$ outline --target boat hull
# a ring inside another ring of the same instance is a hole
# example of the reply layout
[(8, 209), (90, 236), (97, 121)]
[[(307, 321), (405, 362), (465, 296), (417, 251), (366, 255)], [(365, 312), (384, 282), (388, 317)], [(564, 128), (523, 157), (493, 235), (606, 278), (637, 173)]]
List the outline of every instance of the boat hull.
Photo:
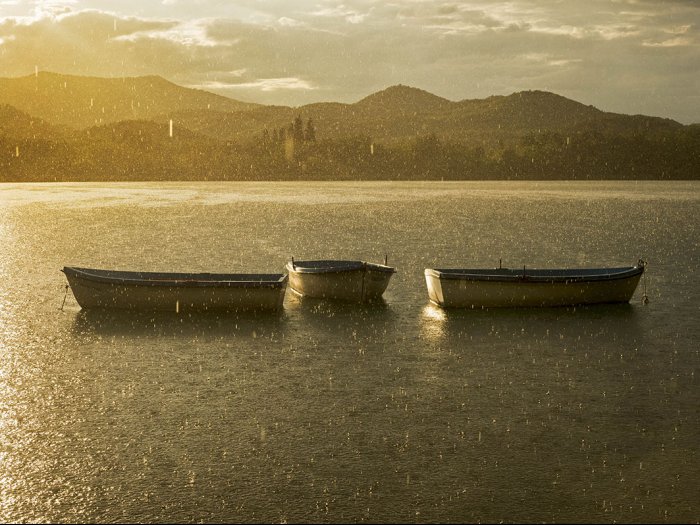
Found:
[[(288, 263), (286, 268), (289, 275), (289, 285), (292, 290), (301, 296), (351, 302), (366, 302), (380, 300), (387, 287), (395, 270), (387, 266), (357, 261), (331, 261), (328, 266), (323, 267), (319, 264), (313, 267), (303, 265), (309, 261), (302, 261), (297, 263)], [(320, 261), (311, 261), (316, 263)]]
[(548, 276), (545, 270), (534, 271), (534, 275), (523, 274), (519, 276), (515, 271), (474, 274), (469, 270), (445, 270), (425, 269), (426, 283), (430, 300), (442, 307), (471, 308), (525, 307), (548, 307), (629, 302), (636, 289), (644, 268), (636, 267), (611, 269), (610, 273), (605, 273), (604, 269), (576, 274), (576, 271), (556, 270)]
[(74, 296), (82, 309), (148, 310), (181, 312), (186, 311), (230, 311), (275, 310), (282, 308), (288, 280), (285, 274), (161, 274), (137, 272), (117, 272), (66, 267), (64, 271)]

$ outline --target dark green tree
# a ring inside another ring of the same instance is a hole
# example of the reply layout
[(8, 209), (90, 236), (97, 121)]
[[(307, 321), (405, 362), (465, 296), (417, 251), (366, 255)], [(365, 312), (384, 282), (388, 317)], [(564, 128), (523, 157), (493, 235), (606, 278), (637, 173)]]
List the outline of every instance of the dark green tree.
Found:
[(312, 119), (309, 118), (307, 122), (304, 138), (307, 142), (315, 142), (316, 140), (316, 130), (314, 125)]
[(291, 132), (292, 130), (292, 135), (295, 141), (300, 144), (304, 141), (304, 133), (303, 122), (300, 116), (297, 116), (294, 121), (292, 127)]

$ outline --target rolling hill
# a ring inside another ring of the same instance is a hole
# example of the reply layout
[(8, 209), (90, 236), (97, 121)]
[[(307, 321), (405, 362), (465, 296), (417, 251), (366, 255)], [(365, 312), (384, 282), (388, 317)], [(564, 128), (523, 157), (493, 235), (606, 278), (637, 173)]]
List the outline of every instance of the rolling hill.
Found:
[(42, 139), (55, 140), (63, 137), (66, 133), (66, 129), (48, 123), (40, 118), (33, 117), (15, 107), (5, 104), (0, 104), (0, 136), (7, 136), (12, 137), (18, 140), (31, 139)]
[(36, 75), (14, 78), (0, 78), (0, 104), (9, 105), (50, 124), (81, 128), (128, 120), (151, 120), (163, 123), (172, 118), (179, 126), (217, 138), (236, 140), (254, 138), (264, 130), (284, 127), (297, 115), (313, 121), (326, 138), (336, 138), (362, 135), (389, 142), (432, 133), (444, 138), (459, 140), (508, 139), (539, 130), (567, 132), (595, 129), (610, 133), (657, 132), (683, 128), (679, 122), (656, 117), (609, 113), (546, 91), (524, 91), (505, 96), (494, 96), (483, 99), (451, 101), (417, 88), (399, 85), (371, 94), (352, 104), (332, 103), (315, 103), (296, 108), (245, 103), (204, 91), (182, 87), (157, 76), (114, 78), (85, 77), (41, 72)]
[[(199, 90), (180, 87), (160, 77), (100, 78), (43, 73), (27, 77), (0, 80), (0, 181), (81, 180), (151, 180), (444, 179), (700, 178), (700, 125), (685, 126), (670, 119), (606, 112), (547, 91), (527, 91), (475, 100), (450, 101), (420, 89), (401, 85), (388, 87), (351, 104), (328, 102), (292, 107), (249, 104)], [(315, 127), (315, 137), (311, 140), (294, 130), (294, 121)], [(168, 133), (171, 120), (174, 134)]]
[(266, 129), (276, 129), (285, 126), (298, 115), (305, 120), (311, 119), (325, 138), (364, 136), (388, 143), (396, 143), (422, 135), (434, 134), (443, 139), (458, 141), (487, 142), (512, 141), (528, 133), (541, 131), (574, 132), (597, 130), (607, 133), (621, 134), (666, 132), (684, 128), (682, 124), (669, 119), (639, 115), (628, 115), (605, 112), (552, 93), (541, 91), (525, 91), (506, 96), (495, 96), (479, 100), (450, 101), (416, 88), (394, 86), (364, 98), (353, 104), (331, 103), (317, 103), (294, 108), (279, 106), (263, 106), (242, 111), (190, 110), (160, 115), (153, 120), (164, 122), (171, 118), (181, 126), (210, 136), (234, 140), (256, 139)]
[(182, 87), (157, 76), (111, 78), (89, 77), (40, 72), (36, 75), (13, 78), (0, 78), (0, 104), (7, 104), (48, 122), (77, 128), (81, 128), (124, 120), (147, 119), (166, 113), (188, 110), (243, 111), (258, 105), (241, 102), (205, 91)]

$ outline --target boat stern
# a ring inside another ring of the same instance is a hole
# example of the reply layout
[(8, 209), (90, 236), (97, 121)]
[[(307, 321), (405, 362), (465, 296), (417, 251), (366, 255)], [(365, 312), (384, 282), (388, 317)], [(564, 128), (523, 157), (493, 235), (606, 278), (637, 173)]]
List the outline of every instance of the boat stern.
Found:
[(441, 306), (444, 305), (444, 297), (439, 272), (433, 269), (425, 269), (424, 272), (429, 299), (434, 303)]

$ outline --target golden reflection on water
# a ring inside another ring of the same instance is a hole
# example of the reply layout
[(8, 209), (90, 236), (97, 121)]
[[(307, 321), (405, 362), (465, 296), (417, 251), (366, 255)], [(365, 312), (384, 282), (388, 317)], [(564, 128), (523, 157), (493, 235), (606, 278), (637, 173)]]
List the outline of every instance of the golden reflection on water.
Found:
[(17, 337), (16, 331), (13, 327), (13, 309), (16, 309), (10, 296), (12, 279), (11, 270), (14, 266), (12, 256), (15, 251), (11, 248), (16, 245), (16, 236), (13, 217), (9, 210), (0, 208), (0, 254), (0, 368), (0, 385), (4, 384), (4, 378), (7, 372), (5, 366), (11, 354), (9, 350), (10, 342)]
[[(9, 314), (10, 302), (8, 296), (8, 291), (6, 284), (9, 280), (9, 269), (8, 260), (11, 250), (4, 249), (0, 249), (0, 403), (4, 402), (5, 396), (3, 394), (5, 388), (7, 377), (8, 342), (11, 336), (10, 331)], [(0, 246), (11, 246), (14, 240), (11, 234), (11, 225), (9, 215), (5, 210), (0, 209)], [(3, 410), (0, 414), (0, 428), (7, 412)]]
[(17, 372), (18, 366), (17, 345), (20, 335), (16, 322), (17, 308), (12, 296), (12, 277), (14, 247), (17, 242), (14, 221), (11, 211), (0, 207), (0, 259), (0, 522), (11, 522), (14, 510), (18, 504), (17, 490), (23, 481), (18, 478), (15, 467), (17, 463), (17, 450), (22, 448), (21, 440), (17, 439), (19, 435), (23, 419), (18, 410)]
[(432, 303), (428, 303), (422, 310), (420, 320), (420, 332), (423, 339), (434, 342), (437, 342), (443, 339), (445, 335), (447, 316), (444, 310), (438, 306)]

